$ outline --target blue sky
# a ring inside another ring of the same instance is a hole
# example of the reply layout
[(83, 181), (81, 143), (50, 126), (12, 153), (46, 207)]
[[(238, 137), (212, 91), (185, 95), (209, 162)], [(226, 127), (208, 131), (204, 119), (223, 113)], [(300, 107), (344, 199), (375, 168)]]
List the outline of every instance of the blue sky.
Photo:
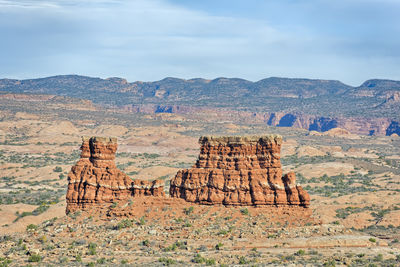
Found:
[(339, 80), (352, 85), (358, 85), (369, 78), (384, 78), (400, 80), (400, 0), (200, 0), (97, 0), (0, 0), (0, 78), (34, 78), (62, 74), (78, 74), (104, 78), (114, 76), (126, 78), (130, 81), (152, 81), (167, 77), (192, 78), (199, 77), (211, 79), (218, 77), (237, 77), (255, 81), (271, 76), (331, 79)]

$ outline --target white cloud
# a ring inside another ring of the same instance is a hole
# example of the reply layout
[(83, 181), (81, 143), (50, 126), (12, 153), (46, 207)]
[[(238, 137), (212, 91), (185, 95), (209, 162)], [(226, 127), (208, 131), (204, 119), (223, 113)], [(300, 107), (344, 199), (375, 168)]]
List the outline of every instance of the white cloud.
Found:
[[(238, 77), (256, 80), (271, 76), (281, 76), (338, 79), (355, 84), (367, 78), (388, 76), (400, 79), (400, 66), (393, 59), (398, 53), (392, 48), (396, 47), (396, 37), (384, 38), (377, 19), (369, 26), (372, 35), (365, 33), (364, 18), (346, 7), (348, 3), (355, 5), (360, 0), (339, 1), (335, 2), (323, 0), (293, 2), (283, 1), (272, 10), (266, 9), (265, 16), (218, 15), (173, 4), (165, 0), (99, 1), (92, 0), (54, 1), (0, 0), (0, 33), (3, 40), (0, 44), (0, 77), (28, 78), (71, 73), (104, 77), (113, 76), (122, 76), (132, 80), (154, 80), (169, 76), (188, 78), (195, 77), (214, 78), (219, 76)], [(379, 32), (380, 39), (367, 40)], [(385, 67), (371, 66), (371, 63), (385, 65)]]

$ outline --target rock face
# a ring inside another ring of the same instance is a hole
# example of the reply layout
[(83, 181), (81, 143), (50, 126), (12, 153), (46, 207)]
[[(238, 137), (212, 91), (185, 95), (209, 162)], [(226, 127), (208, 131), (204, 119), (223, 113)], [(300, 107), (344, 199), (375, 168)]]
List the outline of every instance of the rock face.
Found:
[(170, 193), (171, 197), (182, 198), (190, 202), (205, 204), (246, 205), (294, 205), (308, 207), (310, 200), (308, 193), (300, 186), (296, 184), (296, 178), (294, 172), (283, 176), (280, 161), (280, 153), (282, 137), (277, 135), (271, 135), (260, 137), (201, 137), (199, 141), (201, 148), (200, 154), (196, 163), (191, 169), (181, 170), (171, 182)]
[(163, 182), (159, 180), (150, 181), (138, 180), (133, 180), (128, 176), (117, 168), (114, 161), (117, 148), (117, 138), (111, 138), (97, 137), (85, 138), (84, 136), (81, 148), (81, 159), (72, 167), (68, 177), (68, 189), (66, 197), (67, 203), (66, 213), (80, 209), (89, 208), (104, 203), (111, 203), (137, 196), (165, 196), (163, 186)]

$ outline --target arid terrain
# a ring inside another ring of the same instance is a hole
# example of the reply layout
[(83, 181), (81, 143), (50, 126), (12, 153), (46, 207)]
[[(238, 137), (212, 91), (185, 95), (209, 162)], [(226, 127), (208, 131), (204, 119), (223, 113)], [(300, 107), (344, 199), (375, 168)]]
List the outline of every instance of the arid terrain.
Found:
[[(300, 129), (267, 126), (264, 121), (251, 121), (239, 114), (209, 110), (180, 114), (163, 113), (147, 114), (125, 109), (107, 108), (88, 101), (63, 97), (41, 97), (21, 94), (20, 97), (0, 97), (0, 266), (24, 266), (33, 265), (52, 266), (69, 265), (73, 266), (146, 265), (256, 265), (361, 266), (400, 266), (400, 139), (395, 133), (391, 136), (372, 136), (360, 135), (336, 128), (322, 133)], [(88, 213), (78, 211), (65, 216), (68, 173), (80, 156), (81, 136), (117, 136), (119, 145), (116, 157), (117, 167), (134, 179), (154, 180), (159, 178), (165, 182), (165, 191), (169, 192), (169, 182), (180, 169), (189, 168), (195, 163), (199, 153), (198, 137), (205, 135), (259, 135), (280, 133), (283, 137), (281, 160), (284, 172), (295, 171), (298, 181), (310, 194), (312, 216), (302, 218), (296, 215), (298, 211), (282, 212), (273, 207), (237, 207), (218, 205), (199, 205), (179, 200), (152, 198), (138, 198), (132, 203), (116, 203), (111, 207), (104, 207), (104, 213)], [(118, 218), (119, 210), (129, 206), (133, 215)]]

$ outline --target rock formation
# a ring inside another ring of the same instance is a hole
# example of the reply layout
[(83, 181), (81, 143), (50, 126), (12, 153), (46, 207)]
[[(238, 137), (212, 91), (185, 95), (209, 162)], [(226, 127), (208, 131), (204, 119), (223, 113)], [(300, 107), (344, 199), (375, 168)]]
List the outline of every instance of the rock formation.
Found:
[(271, 135), (260, 137), (201, 137), (199, 141), (201, 148), (200, 154), (196, 163), (191, 169), (181, 170), (171, 182), (170, 193), (171, 197), (182, 198), (190, 202), (205, 204), (246, 205), (292, 205), (308, 207), (310, 198), (307, 192), (300, 186), (296, 184), (296, 178), (294, 173), (290, 173), (282, 177), (282, 172), (280, 160), (280, 152), (282, 137), (277, 135)]
[(138, 180), (133, 180), (128, 176), (117, 168), (114, 161), (117, 148), (117, 138), (91, 137), (93, 138), (82, 138), (83, 142), (81, 148), (81, 158), (72, 168), (68, 176), (68, 189), (66, 197), (67, 203), (66, 213), (77, 210), (92, 207), (104, 203), (111, 203), (131, 198), (137, 196), (165, 196), (163, 186), (163, 182), (159, 180), (150, 181)]

